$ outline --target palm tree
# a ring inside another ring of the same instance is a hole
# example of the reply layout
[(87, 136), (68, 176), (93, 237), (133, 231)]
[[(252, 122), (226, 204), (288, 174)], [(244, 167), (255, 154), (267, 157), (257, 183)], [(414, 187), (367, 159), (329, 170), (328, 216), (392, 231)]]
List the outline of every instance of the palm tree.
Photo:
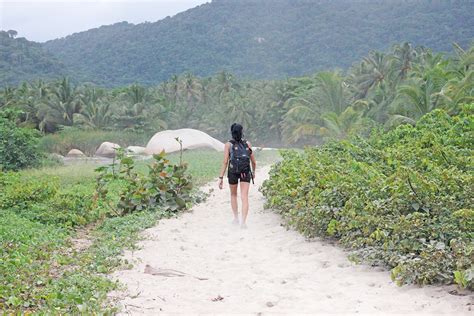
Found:
[[(16, 97), (17, 107), (21, 109), (24, 114), (22, 118), (22, 124), (28, 126), (39, 129), (41, 131), (46, 131), (44, 128), (47, 124), (45, 116), (41, 114), (42, 109), (47, 106), (50, 95), (49, 87), (42, 79), (29, 84), (23, 83), (17, 90)], [(49, 126), (48, 131), (54, 130), (53, 126)]]
[[(264, 83), (260, 86), (256, 86), (255, 97), (252, 98), (259, 104), (256, 107), (256, 122), (255, 126), (256, 134), (255, 136), (259, 139), (261, 138), (269, 140), (274, 144), (280, 144), (282, 140), (282, 127), (280, 123), (287, 110), (285, 107), (286, 102), (290, 99), (295, 96), (294, 90), (296, 85), (294, 81), (287, 79), (283, 81), (273, 81), (268, 83)], [(262, 133), (266, 135), (266, 137), (262, 137)]]
[(229, 95), (232, 97), (236, 95), (238, 91), (241, 87), (239, 83), (235, 80), (234, 76), (230, 73), (225, 71), (222, 71), (216, 75), (215, 82), (215, 93), (217, 96), (218, 100), (222, 103), (223, 98), (227, 95)]
[(459, 109), (459, 105), (464, 104), (468, 104), (474, 102), (474, 70), (468, 70), (464, 76), (457, 76), (451, 79), (444, 85), (439, 94), (441, 98), (441, 102), (447, 110), (453, 113), (457, 113)]
[(15, 89), (11, 87), (5, 87), (2, 91), (0, 95), (0, 109), (8, 107), (14, 104), (15, 100)]
[(333, 112), (339, 115), (344, 112), (349, 105), (349, 99), (348, 88), (341, 75), (337, 72), (319, 72), (313, 79), (313, 85), (309, 85), (308, 90), (303, 91), (298, 96), (288, 99), (285, 106), (289, 109), (283, 117), (281, 124), (283, 137), (286, 142), (297, 142), (303, 140), (308, 140), (312, 137), (321, 135), (321, 129), (324, 125), (322, 115), (327, 112)]
[(465, 50), (460, 46), (456, 43), (454, 43), (453, 46), (455, 50), (456, 55), (455, 59), (454, 59), (460, 70), (461, 71), (466, 72), (470, 70), (472, 70), (472, 66), (474, 65), (474, 45), (471, 45), (469, 49), (467, 51)]
[(178, 87), (178, 98), (174, 108), (175, 115), (173, 115), (174, 122), (181, 127), (190, 126), (196, 123), (199, 119), (195, 117), (198, 102), (200, 102), (202, 97), (202, 86), (199, 80), (191, 74), (187, 73), (180, 81)]
[(81, 112), (76, 114), (75, 123), (93, 129), (103, 129), (111, 126), (112, 118), (112, 114), (110, 110), (110, 102), (105, 99), (105, 93), (103, 90), (93, 87), (85, 87), (83, 95), (81, 99), (83, 106)]
[(163, 114), (163, 103), (165, 103), (160, 94), (157, 94), (154, 90), (137, 85), (132, 85), (125, 90), (120, 96), (121, 101), (118, 109), (113, 116), (113, 119), (115, 127), (121, 129), (133, 129), (141, 131), (148, 130), (152, 130), (154, 131), (166, 125), (161, 118)]
[(389, 125), (400, 123), (406, 123), (415, 124), (420, 117), (438, 107), (440, 98), (438, 92), (441, 90), (435, 80), (428, 78), (425, 80), (417, 78), (399, 87), (398, 92), (398, 97), (394, 102), (392, 106), (393, 108), (393, 113), (388, 122)]
[(68, 78), (63, 78), (58, 85), (53, 87), (52, 91), (52, 95), (47, 104), (48, 107), (46, 115), (47, 119), (50, 123), (63, 125), (72, 126), (74, 122), (74, 114), (81, 112), (81, 105), (80, 96), (75, 85), (72, 84)]
[(342, 113), (338, 114), (334, 112), (327, 112), (322, 115), (324, 126), (320, 130), (321, 135), (325, 138), (344, 139), (353, 134), (357, 133), (363, 126), (363, 113), (360, 111), (358, 111), (352, 107), (347, 107)]
[(248, 99), (242, 98), (236, 98), (232, 102), (228, 104), (226, 113), (232, 122), (237, 122), (246, 126), (248, 130), (251, 125), (253, 125), (254, 109), (252, 105)]
[(321, 114), (317, 108), (310, 105), (312, 104), (294, 103), (288, 112), (284, 115), (281, 123), (282, 135), (283, 140), (287, 143), (295, 143), (306, 140), (308, 141), (316, 136), (320, 135), (322, 125)]
[(397, 44), (392, 48), (393, 52), (392, 59), (392, 66), (394, 69), (395, 74), (396, 72), (396, 77), (400, 80), (404, 80), (407, 76), (412, 67), (412, 64), (416, 57), (417, 53), (413, 48), (410, 43), (405, 42), (401, 45)]
[(191, 74), (192, 73), (187, 73), (182, 80), (179, 87), (179, 91), (183, 99), (186, 101), (188, 109), (190, 112), (194, 111), (197, 101), (199, 101), (201, 97), (201, 84), (198, 79)]
[(390, 79), (392, 71), (390, 56), (384, 54), (376, 51), (371, 51), (369, 56), (365, 57), (361, 63), (351, 69), (351, 73), (348, 79), (347, 83), (351, 88), (354, 94), (355, 99), (359, 99), (366, 98), (370, 90), (379, 86)]
[(316, 83), (315, 88), (315, 92), (319, 94), (317, 97), (319, 105), (325, 111), (332, 111), (339, 114), (343, 112), (348, 105), (349, 100), (349, 96), (347, 92), (347, 85), (344, 81), (342, 76), (337, 72), (319, 72), (315, 77)]

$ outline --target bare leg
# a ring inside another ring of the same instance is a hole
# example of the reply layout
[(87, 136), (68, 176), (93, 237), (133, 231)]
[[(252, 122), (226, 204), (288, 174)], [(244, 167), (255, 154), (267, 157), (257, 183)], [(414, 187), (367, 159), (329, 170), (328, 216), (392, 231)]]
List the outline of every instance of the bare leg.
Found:
[(237, 192), (237, 184), (234, 185), (230, 184), (229, 187), (230, 187), (231, 197), (231, 205), (234, 216), (234, 223), (237, 223), (237, 225), (239, 220), (238, 217), (238, 211)]
[(249, 188), (250, 184), (247, 182), (240, 182), (241, 197), (242, 203), (242, 219), (241, 226), (242, 228), (246, 228), (246, 223), (249, 207), (248, 196)]

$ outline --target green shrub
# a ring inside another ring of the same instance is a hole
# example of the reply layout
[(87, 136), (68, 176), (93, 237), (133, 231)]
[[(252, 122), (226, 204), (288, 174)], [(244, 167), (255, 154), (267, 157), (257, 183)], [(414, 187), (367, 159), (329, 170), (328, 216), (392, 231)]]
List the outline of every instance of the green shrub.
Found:
[(18, 215), (29, 220), (45, 224), (50, 224), (65, 227), (81, 226), (94, 221), (100, 217), (101, 210), (94, 207), (92, 196), (93, 191), (91, 186), (78, 184), (72, 188), (60, 189), (58, 178), (29, 176), (13, 173), (4, 173), (0, 175), (0, 209), (11, 209)]
[(38, 165), (42, 157), (42, 156), (38, 148), (38, 143), (39, 133), (35, 130), (27, 128), (21, 128), (16, 126), (15, 122), (15, 113), (4, 111), (0, 113), (0, 170), (17, 170)]
[[(191, 181), (191, 177), (187, 171), (187, 163), (172, 164), (166, 157), (164, 152), (158, 155), (153, 156), (154, 160), (148, 167), (148, 171), (145, 175), (136, 171), (136, 166), (132, 157), (123, 157), (123, 151), (119, 155), (120, 164), (117, 171), (114, 165), (99, 167), (97, 170), (99, 174), (97, 182), (97, 199), (109, 206), (112, 211), (118, 215), (124, 215), (138, 211), (151, 210), (159, 209), (171, 213), (176, 213), (181, 210), (189, 208), (195, 200), (192, 191), (193, 186)], [(108, 194), (110, 191), (110, 185), (118, 181), (121, 185), (118, 195), (118, 202), (110, 201)]]
[(472, 205), (474, 205), (473, 142), (474, 106), (465, 107), (460, 115), (452, 117), (438, 109), (424, 116), (415, 127), (407, 125), (401, 126), (390, 132), (376, 131), (368, 139), (356, 138), (346, 141), (335, 141), (318, 148), (308, 148), (302, 153), (288, 151), (282, 153), (283, 160), (272, 168), (269, 179), (264, 183), (262, 190), (267, 199), (267, 206), (279, 210), (289, 223), (308, 236), (322, 236), (338, 239), (342, 245), (352, 249), (351, 259), (391, 267), (393, 280), (398, 284), (413, 283), (422, 284), (456, 282), (464, 287), (473, 288), (473, 261), (474, 219)]

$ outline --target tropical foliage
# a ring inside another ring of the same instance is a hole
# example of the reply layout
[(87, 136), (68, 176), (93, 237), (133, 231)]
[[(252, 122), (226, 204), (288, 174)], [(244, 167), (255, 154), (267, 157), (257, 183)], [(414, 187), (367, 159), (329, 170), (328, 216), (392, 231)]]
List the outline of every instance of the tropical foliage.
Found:
[[(221, 72), (211, 77), (200, 78), (188, 73), (181, 76), (174, 76), (157, 86), (147, 87), (135, 84), (127, 87), (111, 89), (100, 88), (89, 84), (79, 85), (66, 78), (51, 82), (39, 81), (21, 84), (16, 88), (5, 88), (0, 95), (0, 107), (20, 109), (23, 113), (19, 125), (35, 127), (44, 133), (61, 132), (71, 135), (76, 132), (66, 132), (71, 127), (97, 134), (97, 131), (144, 134), (148, 136), (164, 128), (172, 129), (188, 127), (202, 130), (221, 140), (227, 140), (229, 126), (234, 122), (240, 122), (245, 126), (246, 136), (257, 145), (270, 146), (319, 144), (331, 138), (342, 139), (354, 134), (366, 134), (373, 126), (382, 125), (388, 128), (404, 123), (414, 124), (421, 116), (440, 107), (455, 115), (461, 105), (474, 100), (473, 45), (468, 50), (454, 44), (454, 54), (447, 57), (422, 47), (413, 47), (409, 42), (394, 46), (388, 53), (372, 51), (358, 63), (354, 64), (346, 73), (339, 71), (323, 71), (310, 76), (272, 81), (254, 81), (242, 80), (227, 72)], [(71, 148), (61, 148), (62, 153)]]
[(279, 211), (289, 223), (309, 237), (320, 236), (337, 239), (340, 244), (352, 250), (351, 259), (391, 268), (393, 280), (400, 285), (408, 283), (426, 284), (435, 283), (457, 283), (462, 287), (473, 289), (474, 285), (474, 209), (473, 138), (474, 104), (465, 106), (456, 116), (451, 116), (444, 110), (437, 109), (421, 117), (414, 126), (402, 125), (389, 132), (374, 131), (368, 139), (356, 137), (341, 141), (332, 141), (320, 147), (308, 148), (303, 152), (283, 151), (283, 161), (274, 165), (270, 173), (270, 179), (265, 182), (262, 190), (267, 199), (268, 206)]

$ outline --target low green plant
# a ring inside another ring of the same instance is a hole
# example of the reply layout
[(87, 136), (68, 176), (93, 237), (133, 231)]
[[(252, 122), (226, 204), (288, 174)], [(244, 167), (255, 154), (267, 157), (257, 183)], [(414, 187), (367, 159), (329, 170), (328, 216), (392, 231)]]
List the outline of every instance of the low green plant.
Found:
[(282, 152), (283, 160), (272, 167), (269, 180), (265, 181), (262, 190), (267, 199), (267, 206), (278, 210), (289, 223), (307, 236), (321, 236), (338, 239), (340, 244), (352, 250), (350, 257), (356, 261), (386, 266), (392, 269), (391, 278), (399, 285), (409, 283), (424, 284), (457, 282), (461, 287), (473, 288), (472, 273), (474, 258), (474, 219), (472, 206), (474, 202), (473, 144), (474, 105), (467, 105), (459, 115), (451, 116), (441, 110), (436, 110), (424, 116), (415, 126), (403, 125), (389, 132), (376, 131), (367, 139), (357, 137), (344, 141), (334, 141), (320, 147), (308, 148), (302, 153), (291, 151)]
[[(115, 164), (108, 166), (104, 166), (97, 168), (98, 176), (97, 183), (96, 198), (108, 205), (115, 214), (120, 215), (146, 210), (160, 209), (174, 213), (189, 207), (193, 201), (191, 193), (193, 186), (191, 181), (191, 177), (186, 171), (188, 166), (184, 163), (177, 164), (171, 164), (169, 160), (165, 158), (165, 152), (153, 156), (153, 162), (148, 165), (148, 172), (143, 174), (136, 171), (135, 161), (130, 157), (124, 157), (123, 152), (119, 152), (119, 163), (118, 170), (115, 170)], [(118, 181), (122, 184), (118, 194), (119, 198), (117, 203), (111, 202), (108, 197), (109, 187), (113, 181)]]

